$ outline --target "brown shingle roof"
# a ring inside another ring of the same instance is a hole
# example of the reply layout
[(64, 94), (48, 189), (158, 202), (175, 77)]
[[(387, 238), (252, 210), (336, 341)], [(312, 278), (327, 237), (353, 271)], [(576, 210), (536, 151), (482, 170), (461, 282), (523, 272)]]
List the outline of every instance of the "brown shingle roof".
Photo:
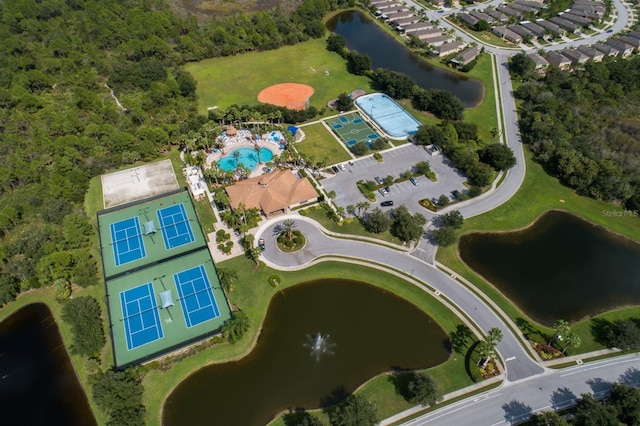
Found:
[(247, 208), (256, 208), (260, 209), (267, 215), (280, 210), (286, 210), (289, 206), (317, 198), (318, 194), (307, 178), (298, 179), (290, 170), (280, 170), (252, 178), (246, 179), (226, 188), (226, 191), (230, 199), (231, 208), (237, 208), (240, 203), (244, 203)]

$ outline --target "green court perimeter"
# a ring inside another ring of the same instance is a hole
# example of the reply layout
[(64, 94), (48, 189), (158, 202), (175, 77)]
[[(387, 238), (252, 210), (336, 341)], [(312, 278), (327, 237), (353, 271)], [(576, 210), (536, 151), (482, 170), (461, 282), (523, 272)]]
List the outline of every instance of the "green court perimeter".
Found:
[[(106, 299), (108, 307), (115, 365), (120, 368), (150, 360), (217, 333), (224, 322), (230, 318), (229, 304), (220, 284), (215, 267), (194, 210), (192, 201), (186, 188), (159, 196), (98, 212), (98, 219), (106, 288)], [(125, 229), (131, 235), (114, 241), (117, 233)], [(176, 213), (175, 227), (166, 217), (168, 211)], [(121, 251), (134, 247), (123, 255)]]
[(354, 145), (359, 142), (369, 142), (380, 137), (376, 131), (365, 121), (359, 113), (350, 113), (325, 120), (325, 122), (333, 132), (337, 134), (342, 141), (349, 147)]

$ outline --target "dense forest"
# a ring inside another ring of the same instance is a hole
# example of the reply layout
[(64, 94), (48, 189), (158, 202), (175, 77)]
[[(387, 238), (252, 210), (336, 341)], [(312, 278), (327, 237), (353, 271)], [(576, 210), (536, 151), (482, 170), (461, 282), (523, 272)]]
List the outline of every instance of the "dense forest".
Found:
[(0, 263), (0, 307), (22, 291), (56, 283), (59, 296), (66, 297), (72, 284), (84, 286), (97, 283), (97, 264), (89, 249), (94, 234), (93, 219), (85, 216), (83, 203), (90, 179), (109, 170), (139, 161), (151, 161), (181, 141), (181, 135), (200, 131), (208, 118), (196, 114), (195, 101), (196, 81), (180, 68), (185, 62), (255, 50), (272, 49), (324, 35), (322, 19), (329, 11), (348, 4), (332, 0), (306, 0), (287, 16), (279, 9), (223, 18), (199, 26), (195, 19), (176, 17), (162, 0), (13, 0), (0, 3), (0, 148)]
[(609, 58), (602, 62), (587, 62), (584, 68), (570, 72), (551, 67), (544, 77), (537, 77), (532, 64), (521, 56), (512, 59), (512, 70), (525, 81), (516, 91), (517, 98), (523, 101), (520, 110), (520, 126), (523, 142), (529, 144), (533, 151), (536, 159), (544, 165), (548, 172), (559, 177), (561, 181), (583, 195), (602, 200), (617, 202), (629, 210), (640, 211), (640, 57), (634, 57), (628, 60), (620, 60)]

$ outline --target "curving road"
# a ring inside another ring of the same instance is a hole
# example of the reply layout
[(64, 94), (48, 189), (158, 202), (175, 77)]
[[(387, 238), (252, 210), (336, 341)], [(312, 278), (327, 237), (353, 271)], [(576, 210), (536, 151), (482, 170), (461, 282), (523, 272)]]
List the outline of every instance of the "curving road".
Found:
[[(286, 254), (277, 249), (275, 240), (278, 233), (278, 226), (289, 217), (283, 217), (263, 223), (256, 233), (256, 239), (265, 238), (266, 248), (261, 258), (273, 268), (294, 270), (303, 268), (324, 256), (339, 256), (366, 260), (409, 273), (428, 285), (451, 301), (473, 321), (480, 330), (486, 331), (493, 327), (500, 327), (504, 336), (497, 346), (497, 351), (505, 362), (506, 380), (502, 388), (495, 392), (505, 398), (521, 397), (524, 401), (536, 386), (545, 389), (566, 384), (568, 380), (562, 371), (545, 369), (533, 360), (522, 344), (521, 337), (516, 335), (492, 309), (487, 302), (479, 297), (455, 279), (431, 265), (433, 251), (425, 237), (412, 254), (369, 242), (335, 238), (313, 221), (295, 214), (294, 219), (299, 229), (307, 235), (308, 243), (304, 250), (291, 254)], [(452, 206), (468, 218), (492, 210), (509, 200), (519, 189), (524, 179), (525, 171), (524, 153), (519, 134), (515, 101), (508, 69), (508, 58), (520, 51), (513, 49), (504, 49), (485, 45), (485, 50), (493, 54), (495, 58), (496, 71), (494, 79), (502, 113), (504, 142), (513, 150), (518, 161), (516, 165), (507, 172), (501, 184), (479, 197)], [(486, 394), (483, 401), (467, 399), (459, 404), (442, 408), (415, 420), (410, 424), (497, 424), (521, 420), (515, 414), (503, 407), (509, 408), (508, 402), (496, 411), (497, 394)], [(620, 0), (613, 0), (618, 19), (612, 28), (614, 34), (624, 29), (629, 21), (629, 14)], [(612, 33), (597, 33), (593, 37), (545, 47), (550, 50), (592, 43), (610, 37)], [(455, 30), (460, 37), (470, 43), (484, 44), (441, 20), (441, 26)], [(584, 368), (574, 374), (584, 382), (585, 377), (593, 377), (592, 370)], [(439, 19), (442, 15), (427, 10), (429, 20)], [(541, 404), (539, 397), (534, 404), (529, 404), (535, 412)], [(420, 5), (409, 0), (408, 4), (419, 10), (424, 8)], [(638, 365), (638, 356), (628, 361)], [(589, 390), (575, 385), (581, 393)], [(519, 414), (528, 416), (529, 411)], [(492, 0), (497, 4), (501, 0)]]

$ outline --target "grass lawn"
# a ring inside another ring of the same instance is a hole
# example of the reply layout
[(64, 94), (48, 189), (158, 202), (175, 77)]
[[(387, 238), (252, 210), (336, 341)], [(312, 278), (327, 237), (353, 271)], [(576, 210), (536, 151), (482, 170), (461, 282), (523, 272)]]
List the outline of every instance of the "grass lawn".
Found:
[(320, 161), (328, 165), (334, 164), (349, 160), (351, 157), (342, 144), (334, 138), (334, 136), (326, 129), (322, 123), (313, 124), (301, 127), (305, 134), (305, 139), (301, 142), (295, 144), (295, 148), (302, 154), (309, 156), (314, 156), (316, 161)]
[[(339, 225), (328, 217), (326, 212), (321, 206), (314, 206), (300, 211), (298, 212), (302, 215), (308, 217), (318, 222), (325, 228), (333, 232), (352, 235), (362, 236), (401, 245), (402, 241), (396, 237), (395, 237), (388, 231), (378, 234), (373, 234), (365, 230), (356, 217), (349, 221), (345, 220), (341, 225)], [(377, 203), (372, 203), (372, 210)]]
[[(195, 63), (186, 64), (185, 69), (193, 75), (197, 82), (198, 112), (206, 114), (207, 107), (217, 105), (222, 108), (235, 104), (257, 104), (257, 95), (263, 89), (273, 84), (291, 82), (307, 84), (316, 89), (310, 100), (310, 104), (320, 109), (326, 107), (328, 101), (336, 98), (341, 93), (349, 93), (358, 88), (369, 90), (369, 78), (347, 73), (345, 61), (337, 54), (326, 50), (326, 40), (323, 38), (280, 48), (272, 51), (254, 52), (233, 56), (208, 59)], [(329, 75), (325, 75), (325, 71), (329, 71)]]
[[(519, 229), (528, 226), (545, 212), (552, 209), (564, 210), (603, 227), (611, 231), (640, 242), (640, 225), (636, 217), (607, 217), (602, 214), (603, 210), (619, 209), (617, 206), (577, 195), (573, 190), (560, 184), (557, 179), (548, 175), (539, 164), (533, 161), (531, 153), (525, 149), (527, 171), (524, 183), (513, 198), (498, 208), (482, 215), (466, 220), (460, 234), (481, 231), (503, 231)], [(457, 245), (440, 248), (437, 253), (437, 260), (450, 267), (470, 281), (499, 305), (514, 321), (518, 318), (523, 318), (543, 332), (549, 332), (550, 330), (535, 324), (505, 298), (499, 291), (476, 274), (462, 262), (457, 253)], [(603, 348), (594, 341), (589, 330), (590, 319), (588, 319), (574, 325), (583, 342), (578, 351), (581, 353)], [(627, 317), (632, 315), (640, 316), (640, 306), (602, 314), (607, 318)]]
[(491, 131), (494, 128), (499, 128), (496, 106), (495, 89), (492, 64), (493, 57), (488, 54), (483, 54), (479, 59), (477, 65), (468, 73), (469, 77), (475, 78), (483, 82), (485, 88), (484, 99), (482, 103), (476, 107), (464, 109), (464, 120), (468, 122), (475, 123), (478, 127), (478, 136), (480, 140), (487, 142), (492, 140)]
[[(290, 272), (276, 271), (263, 265), (257, 271), (252, 262), (241, 256), (218, 265), (236, 270), (239, 276), (229, 294), (230, 302), (242, 309), (250, 318), (251, 330), (235, 345), (223, 344), (209, 348), (178, 363), (166, 372), (150, 371), (144, 379), (145, 392), (144, 403), (147, 409), (147, 424), (160, 424), (162, 404), (173, 388), (190, 374), (207, 364), (225, 361), (242, 357), (251, 350), (259, 333), (260, 325), (264, 319), (271, 298), (276, 292), (300, 282), (333, 277), (352, 279), (370, 283), (390, 291), (410, 301), (433, 317), (449, 335), (460, 324), (460, 320), (434, 298), (400, 278), (369, 267), (335, 262), (325, 262), (300, 271)], [(441, 373), (431, 373), (442, 381), (443, 389), (449, 390), (471, 384), (464, 370), (464, 358), (456, 354), (450, 360), (434, 369), (447, 369)], [(267, 279), (272, 273), (281, 276), (281, 284), (276, 290), (268, 284)], [(385, 400), (392, 397), (387, 386), (383, 386), (384, 392), (379, 398)], [(395, 408), (389, 407), (385, 416), (392, 413)]]

